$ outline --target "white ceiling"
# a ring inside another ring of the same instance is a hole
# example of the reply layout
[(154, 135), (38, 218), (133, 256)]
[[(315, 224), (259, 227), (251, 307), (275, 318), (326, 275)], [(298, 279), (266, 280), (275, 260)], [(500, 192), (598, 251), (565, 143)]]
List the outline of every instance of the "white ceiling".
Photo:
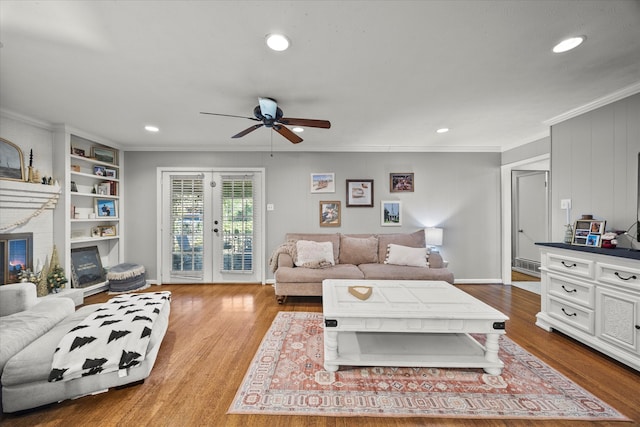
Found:
[[(129, 150), (153, 150), (444, 151), (503, 151), (548, 135), (548, 120), (619, 91), (640, 91), (640, 2), (635, 0), (569, 1), (80, 1), (0, 1), (0, 109), (47, 123), (63, 123), (115, 142)], [(259, 96), (275, 97), (286, 116), (330, 120), (332, 129), (306, 129), (303, 143), (295, 145), (264, 127), (238, 140), (229, 137), (256, 123), (245, 119), (200, 115), (200, 111), (250, 116)], [(293, 41), (289, 50), (280, 53), (267, 50), (263, 38), (270, 32), (284, 32)], [(571, 35), (587, 35), (586, 43), (567, 54), (553, 54), (550, 48), (560, 40)], [(148, 123), (160, 127), (160, 133), (150, 134), (142, 129)], [(435, 134), (440, 126), (452, 129), (448, 134)]]

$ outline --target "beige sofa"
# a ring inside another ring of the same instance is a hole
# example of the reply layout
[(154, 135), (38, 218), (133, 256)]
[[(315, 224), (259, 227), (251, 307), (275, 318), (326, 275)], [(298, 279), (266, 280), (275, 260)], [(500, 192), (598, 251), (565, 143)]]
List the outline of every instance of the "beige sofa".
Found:
[[(420, 230), (412, 233), (378, 234), (305, 233), (290, 233), (286, 235), (286, 243), (274, 251), (271, 262), (275, 275), (275, 293), (278, 303), (282, 304), (288, 296), (322, 296), (322, 283), (323, 279), (410, 280), (440, 280), (453, 283), (455, 277), (445, 266), (439, 253), (435, 252), (428, 254), (428, 266), (397, 265), (404, 262), (396, 258), (392, 263), (385, 262), (390, 244), (406, 248), (425, 248), (424, 232)], [(295, 258), (297, 254), (289, 249), (295, 248), (295, 243), (300, 241), (329, 242), (332, 244), (334, 265), (296, 266)]]

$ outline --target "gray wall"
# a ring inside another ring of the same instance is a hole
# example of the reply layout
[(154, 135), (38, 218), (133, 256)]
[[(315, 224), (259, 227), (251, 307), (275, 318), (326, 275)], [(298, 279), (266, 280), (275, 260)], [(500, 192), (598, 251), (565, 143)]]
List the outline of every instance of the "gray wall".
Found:
[(550, 153), (551, 149), (551, 137), (545, 137), (540, 139), (514, 148), (503, 152), (501, 159), (501, 164), (504, 165), (524, 160), (530, 159)]
[[(626, 229), (635, 222), (637, 209), (638, 155), (640, 151), (640, 93), (552, 126), (551, 133), (552, 147), (551, 158), (552, 218), (552, 237), (554, 241), (563, 241), (567, 211), (560, 209), (560, 199), (572, 199), (571, 217), (573, 222), (583, 214), (591, 214), (597, 219), (607, 220), (607, 229)], [(622, 238), (619, 245), (628, 247), (628, 241)]]
[[(127, 152), (125, 165), (126, 189), (124, 198), (126, 213), (125, 257), (128, 261), (145, 265), (150, 279), (158, 277), (156, 261), (156, 179), (157, 167), (265, 167), (266, 203), (275, 204), (275, 210), (266, 212), (266, 240), (265, 267), (273, 249), (283, 242), (286, 232), (388, 233), (397, 232), (411, 232), (426, 226), (439, 226), (444, 228), (444, 245), (440, 250), (459, 282), (497, 282), (500, 277), (500, 153), (309, 153), (293, 152), (275, 152), (272, 157), (267, 153), (227, 152)], [(346, 208), (345, 203), (345, 179), (374, 179), (374, 208)], [(342, 202), (342, 225), (338, 228), (319, 227), (319, 201), (338, 200)], [(381, 227), (380, 222), (380, 200), (402, 200), (403, 227)], [(314, 172), (334, 172), (336, 177), (336, 193), (310, 194), (310, 174)], [(415, 176), (415, 193), (389, 193), (389, 172), (413, 172)], [(273, 275), (267, 271), (267, 279)]]

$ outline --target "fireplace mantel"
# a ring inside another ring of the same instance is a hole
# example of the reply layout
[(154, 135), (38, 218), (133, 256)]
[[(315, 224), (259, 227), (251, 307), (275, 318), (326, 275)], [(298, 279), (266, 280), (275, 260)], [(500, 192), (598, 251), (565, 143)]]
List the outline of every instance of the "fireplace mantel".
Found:
[(0, 183), (0, 209), (39, 209), (44, 206), (47, 209), (54, 209), (57, 202), (62, 188), (58, 184), (52, 185), (37, 184), (18, 181), (12, 181), (2, 180)]

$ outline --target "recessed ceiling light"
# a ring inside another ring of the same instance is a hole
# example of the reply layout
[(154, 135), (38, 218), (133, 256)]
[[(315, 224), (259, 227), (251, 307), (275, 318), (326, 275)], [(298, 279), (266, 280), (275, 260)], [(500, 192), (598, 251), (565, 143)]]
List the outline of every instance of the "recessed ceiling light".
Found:
[(148, 126), (145, 126), (145, 130), (149, 132), (153, 132), (154, 133), (159, 131), (159, 128), (155, 126), (150, 125), (146, 125)]
[(436, 130), (437, 133), (444, 133), (449, 132), (449, 128), (441, 128)]
[(277, 34), (268, 34), (266, 37), (266, 43), (272, 50), (279, 51), (284, 51), (289, 47), (290, 43), (289, 39), (285, 35)]
[(292, 131), (299, 133), (304, 132), (304, 128), (300, 127), (295, 127), (291, 129), (294, 130)]
[(563, 53), (573, 49), (583, 43), (587, 36), (580, 36), (568, 38), (562, 41), (556, 45), (553, 49), (553, 53)]

